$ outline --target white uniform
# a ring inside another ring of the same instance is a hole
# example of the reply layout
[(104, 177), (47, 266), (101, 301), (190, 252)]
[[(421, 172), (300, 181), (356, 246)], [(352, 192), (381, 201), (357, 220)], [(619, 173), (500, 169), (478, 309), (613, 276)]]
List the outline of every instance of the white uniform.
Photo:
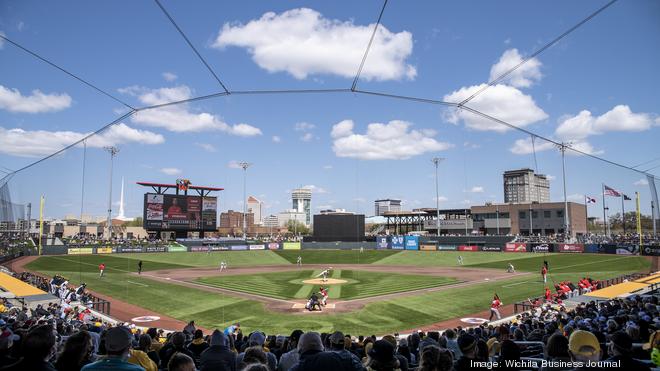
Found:
[(300, 256), (297, 257), (297, 263), (296, 261), (297, 266), (302, 266), (302, 257)]
[(222, 271), (227, 269), (227, 263), (223, 260), (224, 261), (221, 261), (220, 266), (220, 270), (222, 273)]
[(327, 281), (327, 277), (329, 273), (329, 269), (327, 269), (323, 271), (318, 275), (321, 276), (322, 276), (322, 281), (325, 282)]
[(515, 269), (513, 265), (510, 263), (509, 262), (507, 272), (510, 273), (515, 273)]
[(463, 265), (463, 258), (460, 254), (457, 259), (458, 260), (458, 264), (461, 265)]

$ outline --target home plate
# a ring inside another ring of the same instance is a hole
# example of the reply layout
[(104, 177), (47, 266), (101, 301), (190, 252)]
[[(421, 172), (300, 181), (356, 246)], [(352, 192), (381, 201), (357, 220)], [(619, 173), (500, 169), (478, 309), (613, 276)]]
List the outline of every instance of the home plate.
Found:
[[(295, 303), (294, 305), (293, 303), (292, 309), (305, 309), (305, 304), (301, 303)], [(335, 304), (327, 304), (327, 305), (322, 308), (326, 309), (335, 309)]]

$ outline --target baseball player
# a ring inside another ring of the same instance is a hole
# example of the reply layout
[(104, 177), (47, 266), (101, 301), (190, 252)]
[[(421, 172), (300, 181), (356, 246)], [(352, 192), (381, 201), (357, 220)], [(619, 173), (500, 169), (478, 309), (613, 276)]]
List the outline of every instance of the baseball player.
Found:
[(541, 272), (544, 284), (545, 283), (547, 283), (547, 273), (548, 271), (545, 265), (544, 265), (541, 270)]
[(360, 253), (363, 253), (364, 251), (364, 247), (361, 246), (360, 249)]
[(502, 306), (502, 302), (497, 294), (495, 294), (492, 301), (490, 309), (490, 314), (489, 321), (493, 321), (492, 320), (494, 316), (498, 319), (497, 320), (501, 319), (501, 316), (499, 312), (499, 308)]
[(515, 268), (510, 261), (508, 264), (507, 272), (510, 273), (515, 273)]
[(460, 255), (457, 257), (457, 261), (458, 265), (463, 265), (464, 263), (464, 261), (462, 255)]
[(319, 290), (319, 292), (321, 295), (321, 302), (322, 306), (326, 306), (327, 302), (328, 294), (327, 290), (323, 287), (321, 286)]
[(297, 259), (296, 263), (298, 267), (302, 267), (302, 257), (299, 255), (297, 258)]
[(224, 271), (222, 270), (227, 270), (227, 265), (226, 261), (222, 260), (220, 263), (220, 272)]
[(327, 277), (329, 273), (330, 269), (331, 268), (328, 268), (321, 272), (317, 277), (320, 276), (322, 277), (322, 282), (327, 282)]
[(99, 272), (100, 270), (99, 278), (102, 278), (104, 275), (104, 271), (106, 267), (104, 263), (100, 263), (99, 266)]
[(142, 271), (143, 263), (141, 260), (138, 263), (138, 274), (140, 275)]

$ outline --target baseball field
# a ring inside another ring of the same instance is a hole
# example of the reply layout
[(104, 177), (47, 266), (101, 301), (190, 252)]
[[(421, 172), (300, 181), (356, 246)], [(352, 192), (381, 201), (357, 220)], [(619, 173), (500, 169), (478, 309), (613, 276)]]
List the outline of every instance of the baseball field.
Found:
[[(380, 334), (409, 330), (452, 319), (468, 316), (487, 309), (495, 291), (506, 304), (541, 295), (545, 286), (539, 273), (544, 259), (549, 262), (549, 286), (555, 281), (574, 280), (587, 276), (597, 279), (611, 278), (627, 273), (648, 271), (651, 265), (644, 257), (612, 255), (469, 252), (411, 251), (304, 250), (300, 251), (241, 251), (150, 253), (134, 254), (44, 256), (29, 262), (24, 269), (48, 276), (61, 274), (75, 284), (85, 282), (89, 290), (184, 322), (192, 320), (204, 328), (221, 328), (238, 320), (246, 331), (258, 329), (271, 333), (287, 333), (296, 328), (326, 332), (337, 329), (354, 334)], [(322, 313), (306, 311), (303, 307), (306, 300), (322, 284), (329, 287), (329, 304)], [(330, 267), (331, 285), (320, 283), (319, 272)], [(104, 278), (99, 277), (98, 266), (102, 261), (107, 266)], [(505, 271), (509, 261), (516, 267), (516, 274)], [(140, 260), (144, 262), (142, 275), (137, 275), (137, 265)], [(228, 262), (228, 270), (219, 272), (220, 261)], [(463, 255), (464, 265), (458, 265), (457, 256)], [(300, 254), (303, 263), (301, 267), (295, 264)]]

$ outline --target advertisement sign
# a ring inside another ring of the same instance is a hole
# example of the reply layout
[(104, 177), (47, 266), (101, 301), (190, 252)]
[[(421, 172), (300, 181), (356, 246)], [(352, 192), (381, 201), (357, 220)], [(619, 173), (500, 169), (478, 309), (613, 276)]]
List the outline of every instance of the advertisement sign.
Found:
[(231, 248), (232, 251), (238, 251), (247, 250), (248, 248), (248, 246), (246, 245), (232, 245)]
[(278, 244), (280, 243), (268, 243), (268, 249), (271, 250), (278, 250), (280, 245)]
[(475, 245), (459, 245), (458, 248), (459, 251), (479, 251), (479, 246)]
[(584, 252), (587, 253), (599, 253), (600, 251), (600, 245), (598, 244), (585, 244), (584, 247)]
[(482, 246), (481, 249), (481, 251), (489, 251), (500, 252), (502, 249), (502, 247), (498, 246)]
[(436, 251), (437, 249), (435, 244), (430, 244), (426, 243), (420, 245), (420, 250), (427, 251)]
[(145, 196), (144, 229), (195, 230), (216, 230), (217, 198), (213, 197), (206, 197), (179, 195), (146, 193)]
[(145, 203), (146, 203), (145, 210), (146, 208), (146, 220), (157, 221), (163, 221), (163, 203), (164, 195), (160, 194), (147, 194)]
[(216, 229), (217, 225), (217, 197), (204, 197), (202, 201), (202, 218), (205, 231), (206, 230), (212, 230)]
[(639, 249), (638, 246), (634, 245), (628, 245), (620, 244), (616, 246), (616, 254), (621, 255), (635, 255), (639, 253)]
[(97, 254), (109, 254), (113, 253), (113, 248), (111, 247), (100, 247), (102, 248), (97, 248), (96, 251)]
[(141, 253), (142, 251), (142, 247), (136, 246), (122, 246), (117, 248), (117, 252), (126, 253)]
[(419, 238), (418, 236), (406, 236), (404, 237), (405, 249), (408, 250), (418, 250)]
[(301, 248), (301, 243), (299, 242), (285, 242), (282, 244), (284, 250), (300, 250)]
[(177, 245), (173, 244), (172, 245), (168, 245), (167, 248), (168, 252), (185, 252), (187, 251), (187, 247), (182, 245), (176, 244)]
[(641, 250), (643, 255), (650, 256), (660, 256), (660, 246), (643, 246)]
[(376, 249), (388, 249), (390, 246), (388, 236), (380, 236), (376, 237)]
[(558, 244), (559, 250), (559, 252), (576, 253), (582, 253), (585, 247), (581, 244)]
[(265, 249), (265, 245), (261, 244), (257, 244), (259, 245), (249, 245), (249, 250), (263, 250)]
[(525, 243), (506, 243), (504, 251), (507, 252), (527, 252), (527, 247)]
[(230, 247), (225, 245), (211, 245), (210, 247), (211, 251), (226, 251), (230, 250)]
[(209, 251), (209, 247), (205, 246), (191, 246), (189, 250), (192, 252), (207, 252)]
[(441, 251), (455, 251), (457, 250), (457, 246), (455, 245), (449, 245), (441, 244), (437, 246), (437, 249)]
[(93, 253), (93, 248), (68, 248), (67, 253), (67, 254), (72, 255), (91, 254)]
[(540, 243), (538, 244), (530, 244), (531, 248), (531, 251), (534, 252), (540, 253), (549, 252), (552, 250), (553, 250), (551, 244), (544, 243)]
[(404, 240), (404, 236), (391, 236), (391, 237), (390, 241), (391, 249), (402, 250), (404, 249), (405, 244)]
[(147, 246), (146, 248), (146, 252), (166, 252), (166, 247), (164, 246)]

